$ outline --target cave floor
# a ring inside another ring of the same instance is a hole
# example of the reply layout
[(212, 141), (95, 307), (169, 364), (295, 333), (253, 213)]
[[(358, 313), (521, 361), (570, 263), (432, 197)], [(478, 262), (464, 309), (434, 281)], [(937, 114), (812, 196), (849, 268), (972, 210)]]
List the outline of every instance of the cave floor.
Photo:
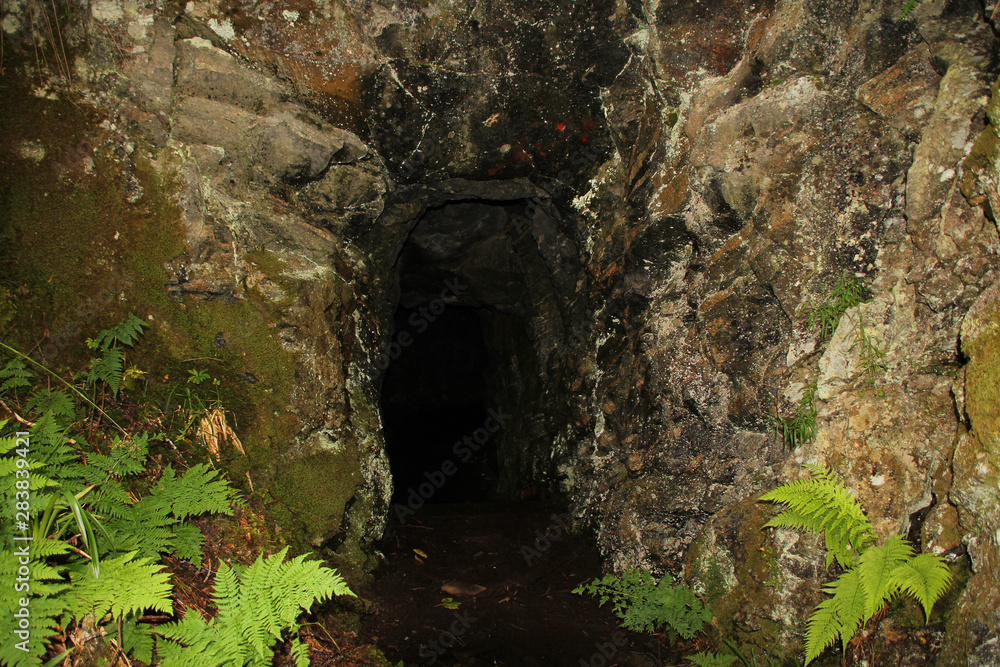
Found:
[[(675, 664), (667, 654), (658, 654), (652, 637), (622, 630), (608, 603), (601, 609), (596, 598), (571, 593), (580, 584), (602, 574), (597, 550), (580, 537), (568, 534), (559, 524), (563, 521), (555, 509), (536, 503), (464, 503), (428, 505), (419, 509), (405, 524), (397, 527), (385, 551), (387, 560), (371, 587), (358, 592), (374, 604), (374, 612), (363, 619), (360, 638), (379, 647), (395, 666), (400, 659), (407, 665), (478, 665), (541, 666), (619, 665), (638, 667), (648, 665)], [(441, 590), (447, 584), (472, 590), (461, 593)], [(446, 608), (447, 597), (460, 604), (457, 609)], [(474, 586), (485, 589), (473, 596)]]

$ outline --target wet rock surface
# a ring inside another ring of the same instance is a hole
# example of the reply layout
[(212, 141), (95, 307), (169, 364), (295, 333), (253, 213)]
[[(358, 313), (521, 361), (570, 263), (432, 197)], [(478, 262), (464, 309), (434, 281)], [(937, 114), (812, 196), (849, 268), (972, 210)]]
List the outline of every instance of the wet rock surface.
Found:
[[(381, 428), (379, 358), (399, 339), (394, 310), (453, 306), (477, 310), (489, 349), (485, 382), (491, 401), (512, 415), (496, 443), (497, 493), (508, 499), (539, 497), (564, 501), (609, 568), (644, 567), (706, 579), (698, 563), (719, 562), (726, 590), (747, 606), (720, 620), (740, 640), (783, 659), (797, 648), (788, 626), (801, 626), (820, 594), (817, 545), (762, 531), (754, 496), (800, 474), (802, 463), (828, 464), (856, 491), (881, 537), (905, 530), (924, 548), (968, 566), (968, 584), (935, 651), (941, 664), (991, 664), (996, 637), (997, 511), (995, 292), (1000, 274), (997, 183), (996, 39), (979, 6), (927, 0), (903, 21), (896, 2), (757, 1), (667, 2), (297, 2), (287, 6), (212, 0), (168, 9), (155, 4), (102, 2), (88, 9), (95, 31), (66, 34), (78, 50), (73, 94), (98, 115), (127, 172), (140, 156), (173, 182), (183, 248), (165, 262), (167, 296), (193, 314), (227, 306), (253, 320), (290, 361), (281, 372), (288, 389), (267, 394), (248, 438), (256, 482), (275, 493), (285, 526), (305, 544), (324, 549), (355, 577), (372, 570), (391, 512), (392, 481)], [(792, 414), (804, 388), (816, 382), (817, 437), (791, 453), (774, 433), (772, 417)], [(864, 279), (866, 302), (847, 311), (827, 336), (807, 323), (844, 274)], [(4, 143), (6, 162), (54, 159), (54, 147)], [(868, 373), (859, 334), (885, 353)], [(27, 43), (14, 18), (3, 23), (13, 45)], [(747, 558), (747, 544), (772, 555), (774, 566)], [(131, 202), (143, 197), (138, 178), (126, 178)], [(17, 73), (38, 76), (26, 59)]]

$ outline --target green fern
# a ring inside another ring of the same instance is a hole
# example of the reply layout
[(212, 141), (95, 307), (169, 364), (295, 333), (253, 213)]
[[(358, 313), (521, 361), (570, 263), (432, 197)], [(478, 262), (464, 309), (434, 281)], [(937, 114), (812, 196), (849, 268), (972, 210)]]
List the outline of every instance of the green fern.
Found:
[(114, 348), (121, 346), (129, 347), (133, 346), (143, 332), (147, 324), (130, 312), (126, 320), (111, 329), (103, 330), (93, 339), (88, 341), (88, 346), (92, 349), (100, 349), (104, 354)]
[[(215, 598), (220, 613), (207, 622), (196, 611), (165, 627), (156, 639), (149, 624), (140, 621), (147, 611), (172, 612), (170, 575), (158, 561), (165, 552), (200, 563), (203, 535), (188, 519), (212, 513), (230, 514), (240, 502), (227, 482), (205, 464), (196, 464), (180, 474), (170, 466), (157, 478), (148, 472), (149, 446), (158, 436), (147, 433), (131, 435), (115, 423), (122, 436), (110, 437), (100, 426), (113, 421), (78, 388), (47, 367), (0, 343), (16, 356), (0, 380), (19, 411), (37, 414), (26, 443), (13, 435), (7, 421), (0, 421), (0, 503), (25, 515), (15, 518), (15, 511), (0, 513), (0, 581), (9, 582), (25, 577), (15, 546), (30, 543), (29, 591), (2, 585), (0, 596), (0, 664), (17, 667), (41, 665), (56, 645), (73, 646), (73, 627), (95, 636), (100, 632), (116, 637), (123, 655), (148, 664), (168, 664), (271, 665), (274, 643), (285, 638), (303, 610), (333, 594), (352, 594), (338, 573), (302, 557), (284, 563), (286, 551), (245, 568), (223, 566), (217, 576)], [(123, 325), (101, 333), (90, 345), (103, 354), (82, 377), (89, 382), (105, 382), (117, 393), (119, 351), (135, 342), (145, 325), (131, 314)], [(42, 389), (21, 401), (10, 393), (28, 388), (33, 377), (25, 363), (33, 364), (66, 387), (67, 392)], [(293, 636), (288, 647), (297, 665), (309, 665), (308, 646)], [(85, 429), (79, 427), (75, 400), (84, 401), (104, 418), (96, 423), (83, 411)], [(21, 599), (27, 601), (30, 617), (23, 644), (19, 641)], [(83, 437), (83, 431), (99, 445), (95, 448)], [(137, 489), (150, 485), (148, 492), (135, 496)]]
[(99, 619), (109, 613), (116, 619), (149, 609), (169, 613), (172, 607), (170, 596), (172, 590), (169, 573), (163, 572), (163, 567), (143, 558), (136, 558), (136, 552), (129, 552), (118, 557), (104, 561), (100, 575), (95, 577), (91, 568), (86, 566), (69, 568), (72, 584), (67, 611), (72, 617), (79, 618), (90, 614)]
[(803, 444), (815, 439), (818, 426), (817, 422), (818, 412), (816, 405), (816, 393), (818, 389), (817, 381), (806, 386), (800, 399), (795, 413), (791, 418), (771, 417), (776, 432), (781, 434), (784, 445), (793, 451)]
[(863, 303), (867, 287), (864, 280), (846, 272), (837, 281), (831, 291), (829, 298), (821, 304), (810, 309), (807, 318), (807, 328), (819, 328), (821, 340), (829, 338), (836, 328), (842, 314), (848, 310)]
[(763, 495), (760, 500), (785, 504), (788, 508), (768, 522), (764, 527), (784, 527), (824, 534), (827, 553), (827, 568), (835, 560), (843, 567), (854, 566), (858, 552), (868, 546), (874, 539), (874, 531), (862, 508), (850, 490), (839, 482), (826, 469), (810, 467), (812, 477), (785, 485)]
[(786, 504), (787, 508), (764, 526), (795, 528), (825, 533), (827, 548), (827, 567), (835, 559), (846, 571), (822, 590), (831, 596), (816, 607), (808, 620), (805, 646), (806, 665), (839, 640), (844, 648), (861, 627), (871, 619), (898, 593), (907, 593), (921, 603), (928, 621), (933, 603), (941, 597), (950, 584), (951, 573), (944, 561), (936, 555), (915, 553), (913, 546), (900, 535), (891, 535), (883, 546), (873, 545), (874, 530), (848, 488), (836, 480), (825, 469), (811, 468), (813, 476), (809, 479), (787, 484), (764, 495), (761, 500)]
[(623, 627), (639, 632), (654, 633), (665, 626), (672, 642), (678, 637), (691, 640), (714, 616), (690, 589), (674, 585), (671, 577), (665, 575), (658, 583), (649, 572), (633, 568), (620, 575), (608, 574), (589, 583), (582, 584), (572, 592), (579, 594), (588, 594), (599, 598), (601, 606), (610, 600), (615, 614), (621, 618)]
[(918, 7), (922, 0), (905, 0), (901, 8), (900, 20), (904, 19), (914, 10)]
[(111, 329), (101, 331), (94, 339), (87, 341), (88, 347), (101, 350), (102, 358), (91, 360), (91, 370), (85, 374), (85, 378), (88, 383), (104, 382), (111, 388), (116, 397), (120, 389), (125, 370), (124, 365), (124, 347), (132, 347), (147, 325), (130, 312), (125, 321)]
[(700, 667), (729, 667), (737, 661), (737, 657), (730, 654), (724, 654), (705, 652), (700, 652), (692, 655), (685, 656), (685, 659), (690, 661)]
[[(221, 667), (225, 665), (270, 665), (273, 658), (273, 645), (282, 639), (283, 633), (292, 629), (299, 615), (315, 603), (336, 595), (354, 595), (337, 572), (324, 567), (317, 561), (307, 561), (303, 555), (286, 562), (287, 549), (267, 558), (260, 557), (249, 567), (222, 565), (216, 576), (214, 598), (218, 613), (207, 623), (196, 611), (187, 611), (180, 621), (155, 628), (155, 632), (162, 637), (155, 646), (163, 667), (183, 667), (196, 663), (203, 667)], [(308, 666), (308, 651), (299, 643), (293, 643), (293, 654), (297, 665)]]
[[(169, 467), (148, 495), (134, 502), (121, 483), (130, 476), (145, 472), (149, 436), (143, 434), (127, 439), (115, 438), (107, 454), (93, 453), (84, 459), (79, 448), (86, 445), (79, 433), (69, 439), (66, 425), (54, 416), (61, 407), (50, 399), (35, 402), (48, 407), (29, 432), (29, 447), (20, 446), (13, 435), (0, 436), (0, 503), (14, 509), (27, 502), (27, 518), (14, 521), (13, 513), (0, 514), (0, 580), (13, 581), (20, 565), (13, 551), (24, 537), (31, 537), (30, 592), (15, 591), (12, 586), (0, 587), (0, 632), (10, 638), (19, 625), (15, 612), (22, 597), (29, 600), (31, 634), (25, 649), (10, 647), (6, 641), (0, 653), (0, 663), (16, 666), (41, 665), (47, 643), (75, 620), (109, 615), (116, 624), (151, 609), (168, 613), (171, 609), (169, 576), (154, 562), (165, 550), (198, 563), (201, 557), (201, 532), (183, 521), (190, 516), (232, 511), (233, 490), (211, 470), (199, 463), (180, 477)], [(147, 642), (133, 632), (134, 643), (141, 654)], [(76, 539), (77, 546), (70, 550), (68, 539)], [(8, 425), (0, 421), (0, 434)]]
[(20, 356), (15, 356), (9, 363), (0, 370), (0, 393), (31, 387), (34, 374), (28, 367)]

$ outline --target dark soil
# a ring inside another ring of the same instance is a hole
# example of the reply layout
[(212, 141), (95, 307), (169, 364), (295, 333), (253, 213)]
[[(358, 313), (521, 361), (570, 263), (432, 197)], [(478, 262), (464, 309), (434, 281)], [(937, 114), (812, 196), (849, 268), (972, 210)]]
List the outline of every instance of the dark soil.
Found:
[[(567, 533), (568, 517), (537, 502), (440, 504), (423, 506), (398, 527), (385, 550), (387, 563), (371, 588), (358, 592), (373, 603), (376, 611), (362, 621), (361, 640), (378, 645), (394, 664), (400, 659), (407, 665), (457, 665), (564, 666), (659, 665), (653, 638), (622, 630), (608, 603), (602, 609), (595, 598), (571, 593), (580, 584), (602, 574), (597, 550), (577, 536)], [(455, 581), (486, 588), (476, 595), (443, 592), (441, 586)], [(445, 608), (446, 597), (460, 603), (457, 609)]]

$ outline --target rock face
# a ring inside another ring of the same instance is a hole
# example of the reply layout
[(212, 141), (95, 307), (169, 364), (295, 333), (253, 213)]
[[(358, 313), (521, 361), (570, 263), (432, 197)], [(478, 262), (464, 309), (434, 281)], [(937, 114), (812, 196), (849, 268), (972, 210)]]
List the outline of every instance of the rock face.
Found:
[[(140, 142), (158, 168), (176, 177), (185, 251), (169, 263), (169, 293), (193, 312), (219, 300), (252, 306), (267, 332), (294, 361), (288, 389), (253, 426), (270, 434), (251, 457), (255, 473), (285, 509), (286, 526), (365, 571), (387, 523), (391, 486), (378, 412), (379, 354), (393, 341), (393, 312), (435, 300), (480, 308), (491, 349), (490, 394), (512, 416), (498, 443), (501, 494), (514, 498), (539, 494), (571, 505), (579, 529), (592, 531), (610, 567), (684, 571), (696, 587), (719, 581), (734, 603), (720, 622), (742, 642), (781, 657), (795, 654), (794, 633), (818, 599), (823, 572), (817, 543), (793, 534), (761, 532), (766, 513), (753, 498), (812, 463), (828, 465), (854, 488), (881, 536), (901, 531), (971, 571), (940, 652), (942, 664), (993, 664), (997, 638), (998, 502), (996, 304), (1000, 243), (995, 222), (999, 115), (988, 102), (998, 41), (974, 3), (928, 0), (904, 21), (895, 2), (804, 0), (453, 2), (304, 2), (292, 7), (193, 1), (181, 12), (110, 0), (92, 6), (89, 41), (78, 36), (77, 93), (121, 125), (109, 142)], [(772, 417), (789, 415), (812, 382), (818, 399), (817, 437), (791, 453), (774, 433)], [(825, 334), (808, 322), (845, 274), (863, 279), (863, 298)], [(440, 296), (448, 279), (469, 288)]]

